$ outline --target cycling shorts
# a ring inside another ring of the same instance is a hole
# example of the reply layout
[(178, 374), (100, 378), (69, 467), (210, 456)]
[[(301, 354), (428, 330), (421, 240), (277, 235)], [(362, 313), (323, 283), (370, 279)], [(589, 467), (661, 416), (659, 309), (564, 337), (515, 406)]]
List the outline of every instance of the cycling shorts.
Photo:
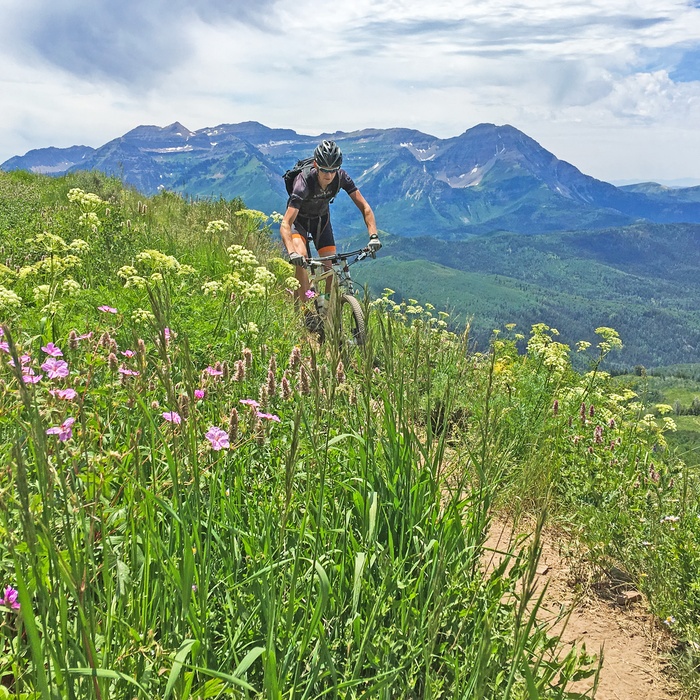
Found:
[(292, 227), (292, 234), (299, 235), (305, 239), (308, 253), (310, 257), (310, 243), (312, 240), (317, 251), (323, 248), (335, 246), (333, 231), (329, 215), (315, 218), (309, 218), (297, 216)]

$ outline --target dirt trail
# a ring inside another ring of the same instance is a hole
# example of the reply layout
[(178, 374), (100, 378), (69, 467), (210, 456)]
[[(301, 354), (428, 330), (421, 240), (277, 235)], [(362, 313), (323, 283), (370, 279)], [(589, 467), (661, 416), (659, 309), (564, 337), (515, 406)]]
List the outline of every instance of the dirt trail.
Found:
[[(545, 535), (542, 553), (538, 568), (538, 591), (546, 583), (548, 584), (542, 620), (555, 620), (563, 608), (572, 611), (562, 637), (565, 644), (585, 642), (587, 653), (598, 654), (603, 646), (603, 664), (595, 700), (676, 700), (681, 697), (678, 690), (664, 673), (664, 664), (659, 647), (665, 637), (648, 612), (643, 598), (638, 594), (629, 593), (627, 598), (607, 599), (592, 593), (583, 598), (576, 595), (570, 559), (562, 555), (557, 540)], [(499, 550), (507, 549), (512, 529), (511, 523), (494, 521), (486, 545), (488, 549)], [(580, 692), (590, 689), (593, 681), (587, 680), (570, 689)], [(485, 563), (487, 567), (493, 565), (492, 555), (487, 553)]]

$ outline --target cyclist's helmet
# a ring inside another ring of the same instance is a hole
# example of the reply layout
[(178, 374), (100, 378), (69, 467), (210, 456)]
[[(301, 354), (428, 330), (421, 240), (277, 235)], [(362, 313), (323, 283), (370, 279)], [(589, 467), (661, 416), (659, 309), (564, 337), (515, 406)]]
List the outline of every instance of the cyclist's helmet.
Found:
[(317, 146), (314, 152), (314, 158), (318, 167), (326, 169), (339, 169), (342, 163), (342, 154), (339, 148), (335, 142), (330, 140), (325, 140)]

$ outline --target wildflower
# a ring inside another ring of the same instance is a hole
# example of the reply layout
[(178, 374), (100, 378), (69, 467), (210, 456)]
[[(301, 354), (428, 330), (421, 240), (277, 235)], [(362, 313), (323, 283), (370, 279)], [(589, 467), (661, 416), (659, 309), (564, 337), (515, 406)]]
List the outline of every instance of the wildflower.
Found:
[(17, 599), (18, 599), (18, 591), (11, 586), (6, 587), (4, 592), (4, 596), (0, 598), (0, 604), (6, 607), (14, 610), (18, 610), (20, 608), (20, 604)]
[(260, 386), (259, 393), (259, 405), (262, 407), (266, 407), (269, 399), (268, 387), (264, 384)]
[(552, 412), (553, 410), (553, 416), (557, 416), (559, 409), (559, 404), (558, 400), (555, 399), (553, 403)]
[(50, 356), (40, 367), (46, 372), (49, 379), (65, 378), (69, 373), (68, 363), (62, 360), (57, 360), (54, 356)]
[(616, 426), (616, 424), (614, 418), (610, 418), (610, 419), (608, 422), (608, 426), (610, 429), (614, 429)]
[(30, 368), (23, 367), (23, 374), (22, 379), (25, 384), (35, 384), (39, 382), (43, 377), (42, 375), (35, 374), (34, 370)]
[(170, 342), (171, 338), (174, 338), (176, 335), (170, 328), (166, 327), (163, 330), (165, 340), (166, 344)]
[(99, 311), (106, 313), (115, 314), (118, 312), (116, 308), (106, 305), (102, 305), (98, 307), (97, 307)]
[(70, 350), (77, 350), (79, 345), (78, 336), (75, 330), (70, 331), (68, 341)]
[(275, 422), (281, 422), (279, 416), (270, 413), (266, 413), (258, 411), (257, 410), (256, 415), (259, 419), (264, 419), (269, 420)]
[(133, 370), (130, 369), (122, 366), (118, 368), (118, 372), (122, 375), (125, 376), (139, 376), (140, 372)]
[[(223, 370), (219, 368), (218, 370), (216, 367), (208, 366), (204, 371), (211, 376), (217, 377), (223, 375)], [(220, 367), (220, 362), (216, 364)]]
[(233, 380), (237, 382), (243, 381), (245, 378), (245, 364), (243, 360), (237, 360), (234, 365), (235, 369)]
[(56, 346), (55, 346), (53, 342), (49, 342), (46, 346), (42, 346), (42, 350), (51, 357), (59, 357), (63, 356), (62, 351)]
[(181, 416), (186, 419), (189, 415), (189, 395), (185, 393), (179, 397), (178, 406)]
[(662, 523), (674, 523), (679, 522), (680, 518), (679, 516), (671, 515), (667, 515), (660, 519), (661, 524)]
[(594, 442), (597, 444), (602, 444), (603, 440), (603, 429), (601, 425), (597, 425), (594, 430)]
[(586, 424), (586, 407), (585, 403), (582, 403), (580, 409), (580, 416), (582, 423)]
[(264, 445), (265, 439), (265, 430), (262, 421), (259, 417), (255, 423), (254, 430), (254, 437), (258, 445)]
[(595, 409), (593, 404), (591, 404), (589, 410), (589, 415), (590, 417), (594, 417), (595, 413)]
[(243, 353), (243, 358), (245, 362), (246, 368), (250, 368), (252, 365), (253, 358), (252, 351), (248, 348), (244, 348)]
[(100, 337), (99, 342), (98, 340), (98, 345), (105, 348), (109, 347), (112, 341), (111, 337), (109, 332), (105, 331)]
[(163, 412), (162, 415), (165, 421), (178, 425), (181, 423), (182, 419), (180, 415), (174, 411), (169, 412)]
[(670, 615), (664, 620), (664, 624), (669, 627), (676, 623), (676, 619), (674, 616)]
[(0, 350), (1, 350), (9, 354), (10, 350), (9, 347), (9, 343), (6, 341), (0, 341)]
[(55, 426), (47, 429), (46, 434), (50, 435), (54, 434), (58, 436), (59, 441), (65, 442), (72, 437), (72, 426), (75, 421), (74, 417), (69, 417), (59, 426)]
[(123, 356), (129, 358), (134, 357), (136, 353), (132, 350), (128, 349), (119, 353), (123, 355)]
[(210, 443), (213, 450), (218, 451), (222, 449), (230, 447), (229, 434), (219, 427), (211, 426), (205, 435), (205, 436)]
[(267, 385), (266, 387), (268, 396), (276, 394), (276, 389), (277, 387), (275, 374), (272, 369), (268, 369)]
[(660, 473), (655, 470), (655, 467), (653, 463), (650, 463), (649, 472), (649, 479), (655, 483), (658, 483), (660, 480)]
[(260, 405), (256, 400), (252, 399), (242, 399), (238, 402), (245, 405), (248, 405), (254, 408), (258, 408)]
[(231, 411), (229, 418), (229, 422), (228, 437), (230, 442), (233, 443), (235, 442), (238, 436), (238, 432), (239, 418), (237, 409), (234, 407)]
[(306, 299), (312, 299), (316, 297), (317, 295), (315, 291), (316, 290), (310, 289), (305, 292), (305, 295)]
[(77, 397), (77, 393), (74, 389), (70, 388), (64, 389), (53, 389), (48, 391), (53, 396), (62, 400), (72, 400)]
[(346, 377), (344, 367), (342, 360), (339, 360), (336, 370), (336, 379), (338, 384), (342, 384), (346, 381)]
[(310, 392), (309, 376), (303, 364), (301, 367), (299, 378), (299, 390), (302, 395), (308, 395)]
[(287, 376), (286, 371), (282, 378), (281, 385), (280, 390), (281, 388), (281, 395), (284, 400), (289, 400), (292, 395), (292, 391), (288, 376)]
[(289, 362), (289, 368), (293, 370), (297, 368), (301, 362), (301, 354), (299, 346), (294, 346), (290, 355)]
[(159, 401), (155, 400), (154, 399), (151, 403), (151, 409), (154, 410), (158, 410), (160, 406), (160, 405)]
[(194, 396), (196, 400), (200, 400), (204, 399), (206, 393), (204, 389), (195, 389), (194, 392)]

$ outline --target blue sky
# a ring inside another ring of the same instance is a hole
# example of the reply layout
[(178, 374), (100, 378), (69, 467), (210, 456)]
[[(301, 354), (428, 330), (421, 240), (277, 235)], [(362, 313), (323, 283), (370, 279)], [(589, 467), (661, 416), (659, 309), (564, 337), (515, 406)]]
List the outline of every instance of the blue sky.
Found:
[(474, 0), (458, 2), (447, 0), (354, 0), (351, 4), (305, 0), (4, 0), (0, 40), (0, 162), (34, 148), (82, 144), (98, 146), (141, 124), (166, 125), (176, 120), (193, 129), (251, 120), (308, 134), (365, 128), (410, 127), (441, 137), (452, 137), (481, 122), (511, 124), (586, 173), (608, 181), (700, 181), (700, 0)]

